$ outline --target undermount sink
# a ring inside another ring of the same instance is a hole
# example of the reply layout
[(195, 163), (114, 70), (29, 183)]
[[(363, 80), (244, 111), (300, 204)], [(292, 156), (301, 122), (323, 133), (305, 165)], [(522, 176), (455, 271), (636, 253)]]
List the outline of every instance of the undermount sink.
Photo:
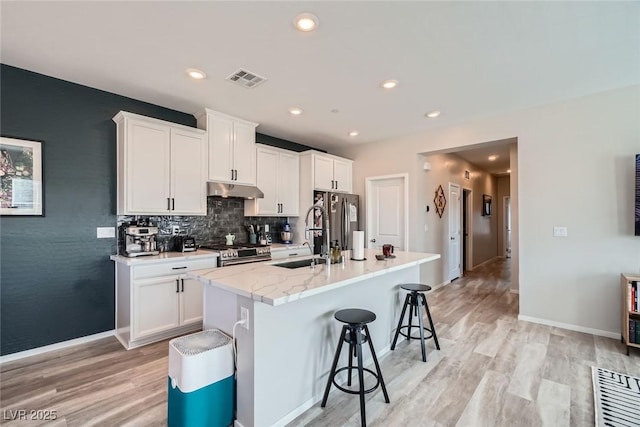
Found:
[[(273, 264), (271, 264), (275, 266), (282, 267), (292, 269), (304, 267), (309, 267), (313, 259), (309, 259), (299, 260)], [(315, 258), (317, 264), (322, 264), (326, 263), (326, 259), (322, 258)]]

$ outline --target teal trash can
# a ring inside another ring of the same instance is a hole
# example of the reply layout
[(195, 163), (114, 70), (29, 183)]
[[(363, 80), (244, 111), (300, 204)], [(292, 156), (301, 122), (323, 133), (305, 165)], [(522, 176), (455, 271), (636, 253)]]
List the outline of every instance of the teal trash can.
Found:
[(234, 359), (231, 338), (218, 330), (212, 329), (174, 339), (169, 342), (168, 408), (168, 427), (225, 427), (233, 425), (235, 388), (234, 371)]

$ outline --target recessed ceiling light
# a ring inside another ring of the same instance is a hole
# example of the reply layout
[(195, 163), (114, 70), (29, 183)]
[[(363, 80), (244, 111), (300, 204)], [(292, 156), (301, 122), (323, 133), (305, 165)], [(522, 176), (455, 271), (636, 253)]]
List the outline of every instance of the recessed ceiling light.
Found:
[(304, 32), (308, 32), (312, 31), (317, 27), (319, 23), (318, 18), (314, 15), (310, 13), (301, 13), (295, 17), (294, 22), (294, 26), (300, 31)]
[(399, 83), (397, 80), (393, 80), (389, 79), (391, 80), (384, 80), (380, 85), (382, 88), (389, 89), (395, 88)]
[(303, 110), (301, 108), (295, 107), (293, 107), (289, 109), (289, 113), (292, 115), (297, 116), (302, 114)]
[(488, 158), (489, 161), (494, 161), (500, 156), (496, 155), (490, 155)]
[(511, 173), (511, 169), (507, 169), (506, 173), (507, 171), (507, 173)]
[(186, 71), (188, 75), (192, 78), (197, 80), (204, 79), (206, 78), (206, 74), (202, 71), (198, 69), (194, 68), (188, 68)]
[(354, 137), (359, 135), (359, 132), (354, 130), (355, 131), (350, 131), (348, 134), (349, 136)]
[(435, 110), (426, 114), (426, 116), (430, 118), (434, 118), (438, 117), (441, 113), (439, 110)]

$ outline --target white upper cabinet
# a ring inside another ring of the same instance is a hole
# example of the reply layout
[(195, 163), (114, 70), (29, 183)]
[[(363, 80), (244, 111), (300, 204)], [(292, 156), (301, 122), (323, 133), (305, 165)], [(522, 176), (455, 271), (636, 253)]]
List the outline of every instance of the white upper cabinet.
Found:
[(334, 187), (334, 191), (340, 192), (351, 193), (352, 191), (352, 161), (350, 160), (334, 158), (333, 165)]
[(299, 157), (297, 153), (289, 152), (280, 152), (279, 167), (277, 176), (278, 180), (278, 198), (280, 205), (280, 216), (299, 216)]
[(350, 193), (352, 192), (352, 161), (350, 160), (331, 155), (318, 153), (313, 151), (302, 153), (306, 156), (310, 156), (312, 170), (313, 186), (315, 190)]
[(257, 187), (265, 194), (263, 199), (245, 200), (245, 216), (299, 216), (299, 210), (298, 198), (299, 194), (299, 161), (297, 153), (257, 144)]
[(113, 119), (117, 125), (117, 215), (206, 215), (206, 134), (201, 130), (121, 111)]
[(330, 158), (318, 156), (314, 156), (314, 184), (315, 189), (320, 190), (333, 191), (334, 187), (334, 160)]
[(209, 163), (208, 180), (229, 183), (252, 185), (256, 185), (256, 161), (255, 130), (257, 124), (208, 109), (196, 115), (198, 128), (207, 130), (209, 151), (208, 155)]

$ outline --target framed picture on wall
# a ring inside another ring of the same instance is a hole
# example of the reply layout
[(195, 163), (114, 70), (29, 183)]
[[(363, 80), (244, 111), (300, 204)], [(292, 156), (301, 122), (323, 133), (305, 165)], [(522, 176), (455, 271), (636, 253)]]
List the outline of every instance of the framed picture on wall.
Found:
[(42, 156), (42, 142), (17, 139), (5, 137), (0, 137), (0, 215), (30, 215), (43, 216), (43, 179)]
[(492, 196), (490, 195), (483, 194), (483, 204), (482, 215), (485, 216), (490, 216), (492, 213)]

